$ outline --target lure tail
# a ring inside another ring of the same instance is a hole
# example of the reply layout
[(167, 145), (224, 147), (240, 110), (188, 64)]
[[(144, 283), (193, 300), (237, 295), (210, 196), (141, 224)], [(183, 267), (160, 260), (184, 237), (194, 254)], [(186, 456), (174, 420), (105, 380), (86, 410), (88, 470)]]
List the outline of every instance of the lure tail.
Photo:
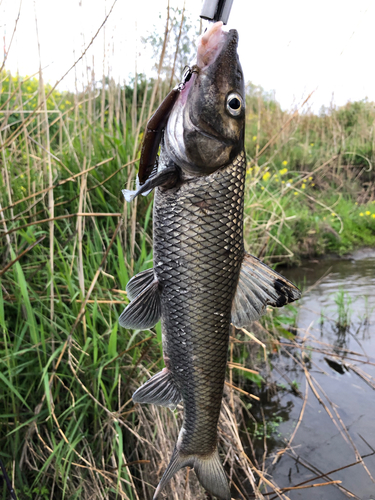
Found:
[(203, 488), (221, 500), (231, 500), (231, 495), (224, 469), (221, 463), (217, 448), (210, 456), (184, 455), (175, 447), (174, 451), (170, 462), (154, 494), (153, 500), (158, 500), (162, 490), (173, 476), (182, 468), (188, 466), (193, 468)]

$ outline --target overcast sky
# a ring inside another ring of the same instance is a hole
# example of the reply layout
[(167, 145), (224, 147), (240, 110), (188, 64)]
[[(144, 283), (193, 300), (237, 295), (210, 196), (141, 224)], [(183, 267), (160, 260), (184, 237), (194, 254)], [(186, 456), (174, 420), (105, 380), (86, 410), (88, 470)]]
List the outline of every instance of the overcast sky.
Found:
[[(275, 0), (271, 1), (234, 0), (229, 26), (238, 29), (240, 37), (239, 53), (246, 79), (269, 91), (273, 91), (284, 109), (294, 108), (312, 91), (317, 88), (310, 102), (316, 112), (322, 105), (329, 106), (332, 101), (337, 105), (366, 98), (375, 102), (375, 71), (374, 66), (375, 30), (375, 2), (371, 0), (344, 1), (330, 0), (309, 2), (301, 0)], [(45, 79), (53, 85), (80, 55), (100, 26), (113, 4), (112, 0), (0, 0), (0, 31), (5, 53), (11, 39), (20, 5), (21, 11), (14, 39), (4, 68), (27, 76), (38, 71), (39, 61), (35, 18), (38, 26), (41, 59)], [(85, 68), (94, 62), (97, 79), (102, 75), (104, 47), (106, 54), (105, 64), (116, 80), (124, 81), (134, 72), (135, 56), (137, 51), (139, 71), (152, 75), (154, 62), (139, 40), (157, 25), (162, 31), (165, 20), (167, 0), (117, 0), (105, 27), (95, 40), (87, 54), (83, 65), (77, 66), (77, 78), (86, 80)], [(193, 20), (199, 18), (202, 0), (187, 0), (187, 10)], [(74, 88), (74, 70), (60, 84), (60, 89)], [(171, 6), (183, 6), (183, 0), (170, 0)]]

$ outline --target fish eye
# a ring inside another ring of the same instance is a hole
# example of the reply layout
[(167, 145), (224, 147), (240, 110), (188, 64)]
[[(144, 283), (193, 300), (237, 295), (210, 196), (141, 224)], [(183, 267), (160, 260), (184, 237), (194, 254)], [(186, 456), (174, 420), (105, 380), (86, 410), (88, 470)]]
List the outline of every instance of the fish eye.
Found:
[(227, 104), (226, 106), (229, 113), (233, 116), (238, 116), (241, 112), (243, 105), (243, 101), (241, 96), (237, 93), (232, 93), (228, 95), (227, 100)]

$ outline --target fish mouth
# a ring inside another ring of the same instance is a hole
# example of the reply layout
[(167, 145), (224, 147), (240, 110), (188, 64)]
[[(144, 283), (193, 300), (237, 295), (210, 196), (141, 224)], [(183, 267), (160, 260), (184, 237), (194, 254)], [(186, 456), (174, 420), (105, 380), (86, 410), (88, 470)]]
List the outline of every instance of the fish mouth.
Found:
[(236, 30), (231, 30), (228, 32), (223, 30), (223, 23), (220, 21), (211, 25), (201, 37), (198, 42), (197, 59), (197, 67), (202, 70), (213, 64), (227, 43), (234, 43), (237, 48), (238, 41), (238, 34)]

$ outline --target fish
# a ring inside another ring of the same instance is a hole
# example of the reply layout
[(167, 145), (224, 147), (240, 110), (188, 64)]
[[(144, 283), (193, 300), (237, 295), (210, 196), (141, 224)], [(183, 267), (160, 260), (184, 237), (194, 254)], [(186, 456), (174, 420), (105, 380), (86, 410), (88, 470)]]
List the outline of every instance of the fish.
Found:
[[(294, 284), (244, 250), (243, 231), (244, 194), (246, 171), (246, 157), (244, 149), (245, 109), (245, 90), (243, 73), (237, 52), (239, 33), (235, 30), (224, 31), (222, 22), (216, 22), (199, 39), (196, 62), (182, 83), (160, 108), (162, 131), (154, 134), (161, 142), (157, 168), (153, 168), (153, 154), (148, 154), (136, 192), (123, 190), (125, 198), (130, 201), (139, 194), (147, 194), (154, 188), (153, 225), (153, 267), (134, 276), (126, 287), (130, 302), (118, 319), (122, 327), (137, 329), (151, 328), (161, 319), (163, 352), (165, 367), (132, 394), (135, 403), (160, 405), (174, 410), (182, 400), (184, 413), (182, 426), (170, 461), (152, 499), (159, 499), (162, 490), (177, 471), (186, 466), (193, 468), (202, 487), (220, 500), (231, 500), (229, 484), (218, 452), (218, 423), (223, 395), (231, 324), (237, 327), (246, 327), (265, 313), (267, 306), (280, 307), (300, 298), (301, 293)], [(144, 150), (156, 152), (158, 145), (144, 145)], [(158, 121), (156, 111), (151, 124)], [(149, 137), (154, 133), (153, 127), (149, 127)]]

